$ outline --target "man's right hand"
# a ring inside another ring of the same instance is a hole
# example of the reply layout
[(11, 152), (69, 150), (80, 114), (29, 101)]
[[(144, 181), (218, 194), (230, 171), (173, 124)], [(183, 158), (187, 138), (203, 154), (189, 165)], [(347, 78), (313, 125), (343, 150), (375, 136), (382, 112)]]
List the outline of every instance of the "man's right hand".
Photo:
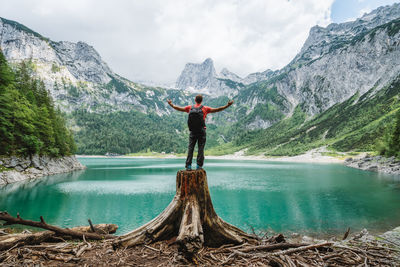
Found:
[(167, 101), (170, 106), (172, 106), (172, 101), (173, 100), (169, 99)]
[(232, 105), (234, 102), (235, 101), (232, 100), (228, 101), (228, 106)]

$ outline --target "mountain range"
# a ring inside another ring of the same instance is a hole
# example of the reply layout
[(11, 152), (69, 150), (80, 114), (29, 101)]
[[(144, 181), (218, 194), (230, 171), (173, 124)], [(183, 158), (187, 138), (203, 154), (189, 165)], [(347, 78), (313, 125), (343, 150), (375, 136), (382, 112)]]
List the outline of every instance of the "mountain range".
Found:
[[(235, 105), (225, 112), (208, 118), (208, 132), (214, 140), (207, 144), (208, 148), (216, 153), (230, 152), (242, 149), (255, 153), (280, 154), (302, 153), (308, 149), (324, 145), (338, 150), (361, 149), (370, 149), (391, 122), (391, 114), (399, 108), (398, 82), (400, 73), (400, 3), (381, 7), (354, 21), (338, 24), (333, 23), (325, 27), (315, 26), (311, 28), (309, 35), (301, 50), (289, 64), (279, 70), (254, 73), (242, 78), (225, 68), (218, 74), (210, 57), (201, 63), (188, 63), (177, 80), (174, 88), (162, 88), (135, 83), (114, 73), (102, 59), (93, 47), (83, 42), (74, 43), (65, 41), (55, 42), (16, 22), (0, 18), (0, 47), (10, 64), (15, 66), (22, 61), (27, 61), (36, 75), (43, 81), (58, 106), (65, 112), (71, 127), (75, 132), (80, 153), (101, 153), (110, 152), (125, 153), (143, 151), (145, 146), (132, 146), (133, 141), (138, 142), (150, 132), (158, 131), (160, 122), (168, 121), (162, 128), (163, 134), (167, 134), (166, 140), (178, 139), (173, 149), (168, 149), (168, 142), (151, 147), (152, 150), (175, 152), (184, 152), (187, 133), (183, 114), (173, 114), (165, 99), (172, 99), (177, 105), (185, 105), (192, 102), (193, 96), (198, 93), (205, 94), (209, 106), (225, 104), (228, 99), (235, 99)], [(120, 134), (131, 135), (135, 128), (142, 129), (139, 133), (115, 147), (109, 123), (93, 126), (84, 118), (98, 119), (105, 117), (113, 121), (115, 116), (122, 116), (129, 116), (140, 118), (132, 127), (113, 125)], [(383, 111), (376, 111), (360, 123), (356, 114), (369, 113), (383, 103), (391, 103)], [(345, 123), (352, 132), (333, 130), (341, 123)], [(97, 132), (105, 132), (95, 140), (89, 136)], [(341, 113), (350, 108), (355, 116)], [(365, 133), (374, 139), (367, 142)], [(341, 120), (334, 125), (327, 123), (336, 120)], [(350, 145), (349, 136), (357, 145)], [(358, 139), (351, 134), (358, 132)], [(151, 144), (150, 139), (143, 144)], [(304, 138), (314, 133), (313, 137)], [(336, 145), (340, 140), (343, 145)]]

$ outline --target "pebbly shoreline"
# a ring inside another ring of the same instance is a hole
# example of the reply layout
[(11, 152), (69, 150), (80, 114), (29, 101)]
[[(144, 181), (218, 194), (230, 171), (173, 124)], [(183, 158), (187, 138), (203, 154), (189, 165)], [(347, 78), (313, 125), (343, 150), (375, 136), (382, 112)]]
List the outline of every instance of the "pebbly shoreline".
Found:
[(396, 175), (400, 175), (400, 160), (394, 157), (386, 158), (382, 156), (376, 156), (366, 155), (365, 157), (359, 158), (348, 158), (344, 161), (344, 165), (354, 168), (370, 171), (391, 174)]
[(81, 170), (86, 168), (77, 160), (75, 156), (67, 156), (58, 158), (54, 158), (47, 156), (42, 156), (34, 155), (34, 156), (22, 158), (14, 156), (5, 158), (0, 158), (0, 187), (8, 184), (26, 180), (32, 180), (41, 177), (56, 174), (69, 172), (77, 170)]

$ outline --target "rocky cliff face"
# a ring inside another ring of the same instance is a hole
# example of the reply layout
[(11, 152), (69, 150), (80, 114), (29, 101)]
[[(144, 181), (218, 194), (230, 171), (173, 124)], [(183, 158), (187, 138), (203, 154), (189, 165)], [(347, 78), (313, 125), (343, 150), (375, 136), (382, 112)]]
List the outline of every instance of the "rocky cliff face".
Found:
[(95, 83), (101, 83), (105, 84), (109, 82), (113, 73), (94, 48), (83, 42), (74, 43), (70, 42), (63, 41), (59, 42), (50, 42), (50, 46), (52, 47), (54, 52), (57, 57), (59, 64), (66, 67), (71, 74), (76, 78), (74, 79)]

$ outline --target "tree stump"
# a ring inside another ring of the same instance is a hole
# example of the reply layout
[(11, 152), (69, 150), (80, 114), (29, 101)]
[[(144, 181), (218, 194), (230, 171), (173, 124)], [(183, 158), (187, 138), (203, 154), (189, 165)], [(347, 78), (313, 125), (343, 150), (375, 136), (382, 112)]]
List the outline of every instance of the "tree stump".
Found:
[(176, 195), (168, 206), (160, 215), (144, 225), (131, 232), (119, 237), (114, 243), (114, 248), (122, 246), (132, 246), (150, 243), (163, 240), (169, 240), (175, 238), (182, 252), (189, 253), (194, 253), (200, 249), (203, 245), (211, 247), (218, 247), (225, 244), (239, 244), (245, 241), (250, 241), (255, 240), (255, 237), (248, 234), (236, 227), (222, 220), (215, 212), (211, 199), (207, 182), (207, 176), (205, 170), (185, 171), (182, 170), (177, 172), (176, 183)]

